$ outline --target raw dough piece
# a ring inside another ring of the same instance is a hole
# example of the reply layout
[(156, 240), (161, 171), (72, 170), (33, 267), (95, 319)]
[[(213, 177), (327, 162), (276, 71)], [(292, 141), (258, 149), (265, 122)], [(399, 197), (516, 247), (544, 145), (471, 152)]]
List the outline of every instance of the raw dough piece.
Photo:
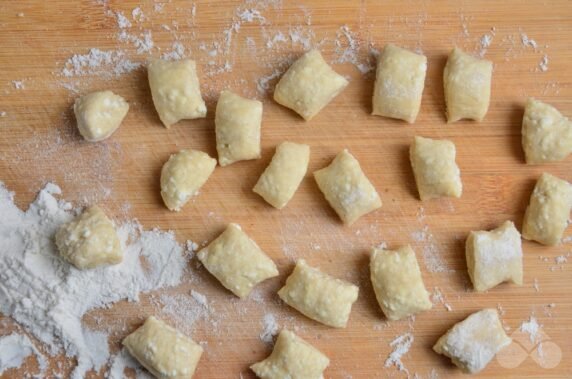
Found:
[(522, 235), (524, 239), (533, 240), (545, 245), (555, 245), (560, 243), (563, 234), (568, 224), (569, 215), (572, 208), (572, 185), (568, 182), (546, 173), (543, 173), (537, 183), (531, 197), (530, 202), (525, 212)]
[(466, 373), (477, 373), (484, 369), (499, 351), (511, 344), (512, 340), (506, 334), (495, 309), (484, 309), (471, 315), (464, 320), (456, 324), (444, 335), (443, 335), (433, 347), (433, 350), (439, 354), (443, 354), (451, 359), (453, 363)]
[(126, 337), (122, 343), (127, 349), (133, 357), (155, 376), (160, 379), (188, 379), (192, 378), (200, 358), (203, 352), (203, 348), (192, 340), (175, 329), (162, 321), (150, 316), (141, 327)]
[(299, 186), (307, 171), (310, 154), (310, 147), (307, 145), (288, 142), (283, 142), (277, 148), (272, 160), (260, 177), (253, 190), (261, 196), (270, 204), (278, 209), (283, 208), (290, 200)]
[(241, 298), (247, 297), (255, 285), (269, 278), (277, 276), (279, 273), (273, 261), (260, 249), (258, 245), (243, 232), (239, 225), (231, 223), (223, 233), (206, 247), (198, 252), (198, 258), (209, 272), (219, 280), (222, 285)]
[(88, 141), (95, 142), (103, 140), (111, 136), (119, 127), (129, 109), (128, 103), (120, 96), (115, 94), (111, 91), (92, 92), (77, 99), (74, 104), (74, 111), (79, 132)]
[(394, 251), (377, 248), (373, 249), (370, 262), (370, 274), (377, 300), (383, 312), (389, 320), (398, 320), (432, 308), (432, 303), (429, 298), (429, 294), (425, 288), (415, 253), (408, 244)]
[(435, 140), (416, 136), (413, 143), (410, 148), (410, 158), (417, 186), (421, 200), (428, 200), (433, 198), (446, 197), (454, 197), (459, 198), (462, 193), (462, 184), (460, 176), (460, 171), (455, 161), (456, 151), (455, 145), (450, 140)]
[(263, 361), (254, 364), (250, 367), (259, 378), (264, 379), (318, 379), (323, 378), (323, 372), (330, 363), (329, 359), (325, 355), (305, 341), (288, 330), (282, 330), (279, 335), (271, 355)]
[(329, 326), (340, 328), (345, 328), (350, 315), (352, 304), (357, 300), (359, 288), (351, 283), (335, 278), (307, 265), (305, 260), (299, 259), (293, 272), (287, 279), (285, 286), (280, 289), (278, 293), (279, 297), (286, 303), (308, 317)]
[(345, 149), (338, 154), (329, 166), (314, 172), (314, 177), (320, 189), (329, 203), (346, 225), (350, 225), (363, 215), (381, 207), (382, 202), (374, 187), (362, 171), (358, 161)]
[(487, 113), (490, 101), (491, 85), (493, 65), (491, 61), (476, 58), (470, 55), (465, 53), (458, 48), (454, 48), (448, 58), (444, 71), (444, 83), (445, 97), (447, 112), (447, 120), (449, 123), (457, 121), (461, 119), (470, 119), (478, 121), (482, 121)]
[(404, 120), (410, 123), (414, 123), (420, 108), (422, 95), (427, 67), (427, 58), (423, 56), (398, 47), (392, 44), (387, 44), (378, 60), (375, 85), (373, 97), (373, 115), (377, 115)]
[(196, 194), (208, 179), (214, 170), (216, 165), (216, 160), (212, 158), (207, 154), (198, 150), (184, 149), (175, 154), (171, 155), (169, 159), (163, 166), (161, 173), (161, 195), (167, 208), (172, 211), (180, 211), (181, 207), (186, 204), (189, 199)]
[(193, 119), (205, 117), (207, 112), (207, 108), (201, 96), (199, 80), (197, 75), (196, 64), (194, 61), (187, 59), (176, 61), (169, 61), (156, 59), (151, 61), (148, 67), (148, 77), (154, 104), (161, 120), (167, 128), (179, 121), (183, 119)]
[(258, 159), (261, 155), (260, 141), (261, 137), (260, 131), (261, 127), (263, 106), (260, 101), (247, 99), (239, 96), (229, 91), (222, 91), (217, 104), (215, 117), (217, 150), (220, 165), (225, 166), (243, 160)]
[(298, 59), (288, 70), (282, 77), (276, 86), (274, 93), (274, 100), (280, 104), (293, 110), (302, 116), (305, 120), (309, 120), (313, 117), (323, 108), (347, 86), (349, 82), (342, 76), (338, 74), (327, 64), (318, 50), (311, 50)]
[(64, 259), (79, 269), (89, 269), (104, 265), (119, 264), (123, 258), (123, 251), (113, 223), (105, 214), (101, 208), (97, 206), (92, 206), (84, 210), (81, 215), (72, 221), (60, 227), (55, 236), (55, 241), (61, 255)]
[(520, 234), (511, 221), (506, 221), (503, 225), (491, 231), (471, 231), (466, 243), (466, 253), (468, 272), (474, 287), (476, 291), (485, 291), (507, 281), (520, 285), (522, 285), (523, 277), (523, 259)]
[(534, 99), (528, 99), (526, 104), (522, 127), (522, 142), (527, 164), (536, 164), (563, 160), (568, 155), (572, 152), (572, 121), (565, 117), (555, 108), (545, 103)]

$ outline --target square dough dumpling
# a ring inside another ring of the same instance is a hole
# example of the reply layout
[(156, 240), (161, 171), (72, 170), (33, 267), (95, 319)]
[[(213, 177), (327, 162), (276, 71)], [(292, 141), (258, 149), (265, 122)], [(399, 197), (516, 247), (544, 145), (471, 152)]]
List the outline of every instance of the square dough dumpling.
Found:
[(280, 104), (295, 111), (299, 114), (306, 120), (310, 120), (348, 85), (348, 81), (342, 76), (336, 73), (326, 62), (318, 50), (311, 50), (306, 53), (296, 61), (292, 65), (282, 77), (276, 86), (274, 93), (274, 100)]

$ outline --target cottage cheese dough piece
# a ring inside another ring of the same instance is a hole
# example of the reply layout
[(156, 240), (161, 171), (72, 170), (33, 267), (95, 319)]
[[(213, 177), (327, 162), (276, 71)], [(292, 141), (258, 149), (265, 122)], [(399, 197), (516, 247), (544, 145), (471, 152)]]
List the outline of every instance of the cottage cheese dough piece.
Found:
[(231, 223), (221, 235), (198, 253), (198, 258), (210, 273), (216, 277), (221, 283), (225, 287), (241, 298), (247, 297), (255, 285), (269, 278), (277, 276), (279, 273), (273, 261), (260, 249), (258, 245), (243, 232), (239, 225)]
[(466, 243), (466, 253), (468, 272), (474, 287), (476, 291), (485, 291), (507, 281), (520, 285), (522, 285), (523, 279), (523, 259), (520, 234), (511, 221), (506, 221), (503, 225), (491, 231), (471, 231)]
[(433, 350), (439, 354), (443, 354), (451, 359), (453, 363), (466, 373), (477, 373), (484, 369), (497, 353), (513, 341), (506, 335), (495, 309), (484, 309), (471, 315), (464, 320), (454, 325), (446, 334), (442, 336), (434, 346)]
[(167, 128), (179, 121), (183, 119), (193, 119), (205, 117), (207, 112), (207, 108), (201, 96), (199, 80), (197, 75), (196, 64), (194, 61), (186, 59), (177, 61), (170, 61), (155, 59), (148, 66), (148, 77), (154, 104), (161, 120)]
[(219, 159), (219, 165), (224, 166), (243, 160), (258, 159), (261, 155), (260, 141), (261, 137), (261, 127), (263, 106), (260, 101), (247, 99), (239, 96), (229, 91), (222, 91), (217, 104), (215, 117), (217, 150)]
[(288, 330), (282, 330), (279, 335), (271, 355), (263, 361), (254, 364), (250, 367), (258, 377), (262, 379), (319, 379), (323, 378), (323, 372), (329, 364), (329, 360), (325, 355), (305, 341)]
[(261, 196), (270, 204), (278, 209), (283, 208), (290, 200), (298, 188), (307, 171), (310, 154), (310, 147), (307, 145), (288, 142), (283, 142), (277, 148), (272, 160), (261, 176), (253, 189), (253, 191)]
[(175, 154), (171, 155), (169, 159), (164, 165), (161, 172), (161, 195), (167, 208), (172, 211), (179, 211), (184, 204), (202, 187), (214, 170), (216, 165), (216, 160), (212, 158), (207, 154), (198, 150), (184, 149)]
[(537, 164), (562, 160), (572, 152), (572, 121), (565, 117), (555, 108), (543, 102), (533, 99), (528, 99), (526, 104), (522, 127), (522, 142), (527, 164)]
[(92, 92), (77, 99), (74, 104), (74, 111), (79, 132), (88, 141), (95, 142), (103, 140), (111, 136), (119, 127), (129, 109), (128, 103), (120, 96), (115, 94), (111, 91)]
[(320, 189), (329, 203), (346, 225), (350, 225), (362, 216), (382, 206), (382, 202), (374, 187), (362, 171), (358, 161), (349, 153), (347, 149), (344, 150), (338, 154), (330, 165), (324, 168), (314, 172), (314, 177)]
[(377, 115), (404, 120), (412, 124), (415, 120), (420, 108), (427, 67), (427, 58), (423, 56), (398, 47), (392, 44), (387, 44), (378, 60), (373, 99), (373, 115)]
[(300, 259), (297, 263), (293, 272), (287, 279), (285, 286), (280, 289), (278, 293), (279, 297), (286, 303), (308, 317), (329, 326), (340, 328), (345, 328), (350, 315), (352, 304), (357, 300), (359, 288), (348, 282), (335, 278), (323, 273), (315, 268), (308, 266), (305, 260)]
[(463, 52), (459, 48), (454, 48), (450, 54), (444, 70), (444, 82), (445, 98), (447, 110), (447, 118), (449, 123), (457, 121), (461, 119), (470, 119), (478, 121), (482, 121), (487, 113), (490, 101), (491, 85), (493, 65), (491, 61), (476, 58)]
[(563, 233), (567, 226), (570, 213), (572, 206), (572, 185), (566, 181), (546, 173), (543, 173), (535, 187), (525, 214), (522, 234), (525, 239), (534, 240), (545, 245), (555, 245), (560, 243)]
[(288, 70), (282, 77), (276, 86), (274, 94), (274, 100), (280, 104), (293, 110), (302, 116), (305, 120), (309, 120), (313, 117), (323, 108), (347, 86), (349, 82), (342, 76), (338, 74), (327, 64), (318, 50), (311, 50), (298, 59)]
[(203, 352), (203, 348), (192, 340), (164, 322), (152, 316), (147, 319), (143, 325), (124, 339), (122, 343), (127, 349), (133, 357), (155, 376), (161, 379), (188, 379), (192, 378), (200, 358)]
[(462, 184), (460, 176), (460, 171), (455, 161), (456, 151), (455, 145), (450, 140), (435, 140), (416, 136), (414, 141), (410, 149), (410, 158), (417, 186), (421, 200), (428, 200), (433, 198), (446, 197), (454, 197), (459, 198), (462, 193)]
[(81, 215), (69, 223), (62, 225), (56, 233), (55, 237), (55, 241), (61, 255), (64, 259), (79, 269), (89, 269), (104, 265), (119, 264), (123, 258), (123, 251), (113, 223), (105, 214), (101, 208), (97, 206), (91, 206), (85, 210)]
[(415, 254), (411, 247), (407, 245), (400, 248), (395, 251), (373, 248), (370, 263), (370, 274), (377, 300), (386, 317), (390, 320), (398, 320), (432, 308), (432, 303), (429, 298), (429, 294), (425, 288), (421, 274)]

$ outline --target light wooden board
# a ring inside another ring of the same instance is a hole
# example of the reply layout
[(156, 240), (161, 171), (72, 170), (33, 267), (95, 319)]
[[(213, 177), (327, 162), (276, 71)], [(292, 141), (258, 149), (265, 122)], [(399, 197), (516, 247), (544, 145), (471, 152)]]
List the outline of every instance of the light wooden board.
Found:
[[(169, 1), (157, 12), (152, 1), (52, 1), (4, 1), (0, 3), (0, 112), (7, 112), (0, 120), (0, 178), (16, 195), (18, 205), (25, 208), (45, 182), (52, 181), (62, 186), (65, 198), (78, 203), (100, 202), (118, 221), (136, 217), (145, 228), (174, 229), (179, 240), (210, 241), (231, 221), (239, 223), (278, 264), (281, 275), (259, 286), (257, 299), (238, 301), (206, 272), (190, 262), (191, 273), (180, 287), (158, 293), (187, 295), (192, 288), (206, 295), (215, 314), (184, 328), (195, 340), (208, 342), (196, 378), (252, 378), (247, 366), (268, 355), (272, 347), (260, 341), (263, 314), (274, 313), (281, 327), (293, 328), (332, 359), (326, 378), (363, 378), (404, 377), (406, 373), (383, 367), (395, 337), (409, 331), (416, 337), (411, 350), (401, 359), (411, 375), (448, 377), (462, 377), (448, 360), (432, 352), (431, 346), (450, 326), (483, 307), (502, 307), (504, 323), (513, 330), (533, 314), (564, 355), (553, 369), (540, 368), (530, 357), (517, 367), (508, 370), (494, 360), (480, 377), (571, 377), (572, 313), (570, 263), (557, 265), (554, 257), (569, 254), (571, 245), (548, 248), (524, 240), (525, 284), (521, 287), (502, 285), (484, 294), (471, 293), (464, 257), (464, 241), (469, 230), (492, 228), (510, 218), (520, 227), (525, 208), (536, 179), (545, 171), (572, 181), (571, 161), (532, 167), (525, 165), (519, 138), (524, 100), (530, 95), (556, 105), (563, 113), (572, 116), (572, 21), (572, 1), (437, 2), (407, 1), (316, 1), (245, 5), (234, 1), (196, 2), (194, 17), (190, 1)], [(362, 75), (351, 62), (333, 65), (351, 80), (349, 87), (309, 123), (257, 92), (257, 79), (270, 75), (287, 57), (297, 56), (305, 49), (301, 43), (292, 43), (290, 38), (313, 32), (312, 45), (319, 45), (329, 62), (340, 58), (334, 40), (346, 47), (342, 25), (347, 25), (359, 45), (357, 62), (366, 63), (370, 42), (378, 49), (389, 42), (425, 52), (429, 65), (421, 112), (414, 126), (370, 115), (373, 75)], [(159, 170), (170, 154), (182, 148), (197, 148), (216, 157), (213, 118), (218, 90), (226, 88), (264, 100), (263, 158), (217, 169), (197, 198), (180, 213), (167, 212), (159, 196)], [(176, 37), (201, 67), (201, 80), (210, 113), (206, 119), (181, 122), (169, 130), (163, 129), (153, 108), (144, 68), (111, 80), (97, 77), (62, 77), (63, 63), (73, 54), (85, 54), (91, 48), (124, 50), (136, 62), (169, 51)], [(432, 310), (407, 321), (386, 323), (375, 300), (368, 273), (368, 250), (383, 241), (392, 247), (411, 242), (418, 255), (428, 290), (440, 289), (451, 311), (438, 301)], [(346, 330), (334, 330), (311, 321), (278, 301), (275, 293), (290, 272), (296, 259), (302, 257), (329, 273), (360, 285), (361, 292)], [(480, 37), (489, 32), (493, 41), (484, 55), (495, 62), (491, 106), (485, 121), (445, 124), (442, 81), (442, 72), (448, 52), (454, 44), (477, 54), (481, 49)], [(326, 165), (343, 148), (350, 148), (384, 200), (383, 208), (359, 220), (353, 227), (344, 227), (321, 195), (310, 173)], [(456, 143), (464, 188), (462, 199), (419, 202), (408, 158), (408, 147), (414, 135), (450, 139)], [(291, 203), (281, 211), (274, 210), (250, 190), (282, 140), (305, 142), (312, 148), (309, 172)], [(76, 94), (62, 86), (74, 85), (80, 93), (107, 88), (125, 97), (132, 107), (120, 130), (108, 141), (94, 145), (80, 141), (70, 109)], [(97, 310), (84, 317), (89, 325), (99, 316), (112, 326), (111, 350), (148, 315), (157, 314), (175, 323), (170, 315), (159, 313), (147, 294), (137, 303), (120, 303), (107, 310)], [(128, 32), (151, 30), (155, 46), (150, 53), (138, 54), (132, 44), (119, 42), (116, 20), (108, 12), (122, 10), (127, 16), (139, 5), (147, 18)], [(241, 22), (226, 51), (223, 30), (230, 28), (241, 10), (258, 8), (267, 22)], [(439, 257), (453, 273), (428, 271), (426, 254)], [(38, 370), (32, 358), (23, 368), (6, 373), (7, 378)], [(281, 30), (288, 41), (267, 50), (266, 43)], [(75, 362), (60, 357), (49, 362), (69, 372)], [(229, 59), (232, 71), (207, 76)], [(522, 33), (537, 41), (538, 48), (522, 45)], [(544, 53), (549, 58), (547, 72), (538, 69)], [(0, 334), (8, 333), (16, 325), (6, 320)], [(212, 57), (213, 42), (221, 42), (220, 53)], [(12, 80), (23, 80), (24, 89), (15, 89)], [(548, 315), (546, 305), (556, 303)]]

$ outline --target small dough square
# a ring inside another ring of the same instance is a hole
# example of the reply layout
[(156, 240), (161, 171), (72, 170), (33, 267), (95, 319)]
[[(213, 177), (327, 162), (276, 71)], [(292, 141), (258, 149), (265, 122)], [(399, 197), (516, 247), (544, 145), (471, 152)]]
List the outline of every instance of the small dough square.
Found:
[(219, 163), (222, 167), (238, 161), (256, 159), (260, 158), (261, 154), (260, 139), (261, 141), (261, 127), (263, 107), (262, 102), (244, 98), (229, 91), (222, 91), (219, 98), (216, 109), (215, 122), (216, 140)]
[(491, 61), (476, 58), (464, 52), (457, 48), (454, 48), (448, 58), (444, 71), (444, 87), (447, 112), (447, 120), (449, 123), (464, 119), (470, 119), (482, 122), (488, 110), (490, 99), (493, 65)]
[(310, 148), (308, 145), (289, 142), (282, 142), (276, 149), (276, 151), (270, 163), (260, 177), (253, 190), (256, 193), (263, 197), (269, 204), (278, 209), (283, 208), (290, 200), (298, 188), (306, 173), (309, 162), (310, 152)]
[(459, 168), (455, 162), (456, 150), (454, 143), (448, 140), (437, 140), (416, 136), (413, 143), (410, 148), (410, 158), (419, 194), (422, 201), (441, 197), (454, 197), (459, 198), (462, 193), (462, 185)]
[(534, 240), (545, 245), (556, 245), (560, 243), (564, 232), (568, 225), (568, 221), (572, 207), (572, 185), (568, 182), (546, 173), (544, 173), (537, 182), (525, 213), (524, 219), (522, 237), (528, 240)]
[(329, 358), (308, 343), (288, 330), (282, 330), (279, 335), (271, 355), (263, 361), (254, 364), (250, 367), (257, 376), (262, 379), (322, 379), (324, 371), (330, 363)]
[(202, 98), (200, 90), (200, 86), (195, 62), (191, 60), (187, 59), (176, 61), (171, 61), (156, 59), (150, 62), (148, 66), (148, 77), (154, 104), (161, 120), (167, 128), (183, 119), (191, 119), (202, 118), (206, 116), (207, 110), (205, 103)]
[(499, 227), (490, 231), (471, 231), (466, 243), (466, 256), (469, 275), (476, 291), (485, 291), (496, 286), (501, 283), (509, 281), (518, 285), (522, 285), (523, 279), (523, 258), (520, 234), (514, 225), (512, 221), (507, 221)]
[(280, 104), (295, 111), (299, 114), (306, 120), (310, 120), (347, 86), (349, 82), (342, 76), (336, 73), (326, 62), (318, 50), (311, 50), (306, 53), (296, 61), (292, 65), (277, 84), (274, 93), (274, 100)]
[(111, 136), (119, 127), (129, 109), (129, 104), (120, 96), (115, 94), (111, 91), (100, 91), (90, 93), (77, 99), (74, 104), (74, 112), (77, 122), (78, 129), (81, 135), (88, 141), (94, 142), (101, 141)]
[(483, 370), (500, 350), (511, 344), (512, 340), (506, 334), (495, 309), (484, 309), (480, 311), (472, 314), (464, 320), (456, 324), (444, 335), (440, 338), (432, 349), (439, 354), (449, 357), (455, 365), (459, 367), (463, 372), (472, 374), (477, 373)]
[(372, 284), (379, 304), (383, 312), (389, 320), (398, 320), (432, 308), (432, 303), (425, 287), (415, 253), (408, 244), (394, 251), (378, 248), (373, 249), (370, 261), (370, 271)]
[(387, 44), (378, 60), (373, 98), (373, 114), (403, 120), (413, 124), (420, 109), (427, 67), (427, 57), (396, 46), (392, 44)]
[(247, 297), (254, 286), (267, 279), (278, 275), (279, 273), (275, 264), (259, 247), (256, 243), (243, 232), (239, 225), (231, 223), (223, 233), (197, 254), (198, 258), (209, 272), (219, 280), (223, 286), (241, 298)]
[(350, 315), (352, 304), (357, 300), (358, 296), (359, 288), (352, 284), (343, 280), (335, 278), (307, 265), (306, 261), (302, 259), (297, 262), (294, 272), (287, 278), (286, 283), (278, 292), (279, 297), (286, 303), (308, 317), (329, 326), (340, 328), (345, 328)]
[(192, 378), (201, 356), (203, 352), (203, 348), (191, 339), (157, 318), (150, 316), (141, 327), (126, 337), (122, 343), (127, 349), (133, 357), (155, 376), (162, 379), (188, 379)]
[(382, 202), (374, 187), (362, 171), (358, 161), (345, 149), (338, 154), (329, 166), (314, 172), (314, 177), (320, 189), (329, 203), (346, 225), (351, 225), (360, 217), (382, 206)]

